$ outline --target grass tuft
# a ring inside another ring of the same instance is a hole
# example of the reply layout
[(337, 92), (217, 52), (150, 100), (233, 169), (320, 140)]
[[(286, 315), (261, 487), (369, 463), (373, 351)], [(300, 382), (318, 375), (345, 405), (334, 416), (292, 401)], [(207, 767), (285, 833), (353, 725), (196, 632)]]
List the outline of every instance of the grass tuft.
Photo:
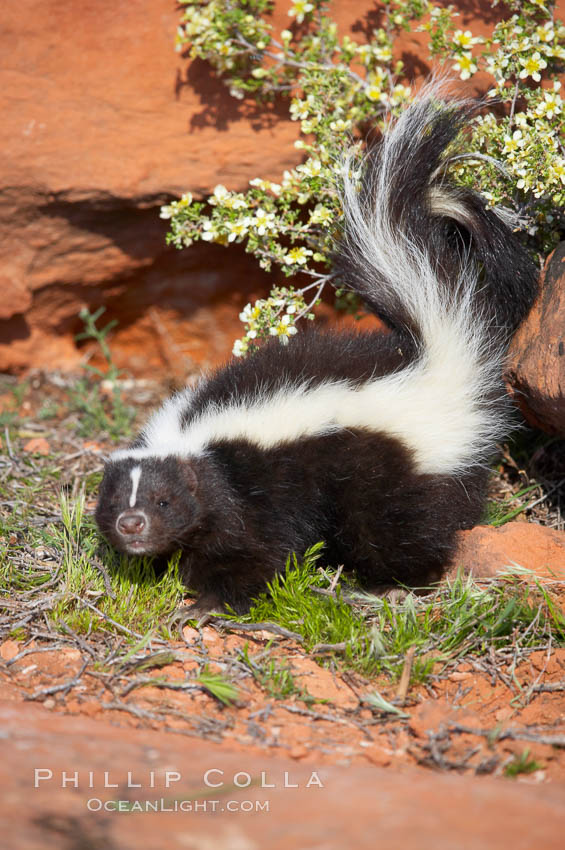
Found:
[(519, 756), (517, 753), (504, 769), (505, 776), (513, 778), (521, 774), (529, 774), (537, 771), (543, 769), (543, 765), (532, 758), (530, 758), (530, 751), (527, 747)]
[[(115, 365), (107, 339), (109, 333), (117, 324), (116, 320), (110, 322), (102, 329), (98, 328), (96, 323), (106, 309), (102, 307), (92, 314), (86, 307), (79, 315), (85, 326), (85, 330), (75, 337), (77, 341), (90, 340), (97, 342), (107, 368), (103, 371), (88, 363), (84, 365), (85, 375), (79, 378), (69, 389), (70, 406), (79, 413), (80, 417), (78, 430), (80, 435), (84, 437), (106, 433), (113, 440), (118, 440), (129, 434), (136, 411), (124, 402), (119, 382), (122, 373)], [(102, 380), (110, 389), (109, 395), (102, 392)]]
[(159, 575), (150, 558), (128, 558), (106, 548), (103, 564), (99, 558), (100, 540), (93, 518), (84, 514), (84, 496), (80, 496), (72, 503), (62, 494), (61, 501), (62, 526), (53, 526), (50, 530), (50, 543), (54, 548), (62, 550), (62, 565), (63, 585), (60, 596), (51, 613), (54, 625), (60, 627), (60, 620), (79, 634), (113, 627), (136, 638), (151, 632), (166, 638), (171, 637), (166, 622), (182, 600), (185, 590), (178, 574), (179, 554), (171, 559), (166, 570)]
[(525, 586), (516, 575), (479, 584), (460, 576), (421, 596), (409, 592), (401, 602), (358, 592), (354, 587), (339, 583), (331, 593), (328, 588), (335, 574), (317, 567), (323, 546), (319, 544), (307, 552), (301, 562), (294, 556), (288, 560), (285, 572), (272, 580), (267, 592), (259, 597), (246, 617), (240, 619), (245, 622), (269, 621), (302, 635), (306, 651), (312, 651), (319, 643), (329, 647), (324, 655), (368, 675), (387, 673), (395, 680), (400, 676), (407, 651), (414, 646), (416, 650), (411, 675), (411, 682), (425, 681), (437, 666), (455, 662), (470, 654), (478, 656), (506, 647), (525, 648), (537, 646), (549, 640), (555, 643), (565, 643), (565, 615), (549, 589), (537, 583)]
[(224, 705), (229, 706), (235, 702), (239, 696), (239, 691), (234, 685), (219, 674), (210, 672), (206, 667), (194, 681), (199, 684), (207, 691)]
[(239, 651), (240, 658), (250, 671), (258, 684), (274, 699), (283, 699), (295, 696), (308, 704), (314, 701), (308, 692), (296, 684), (294, 677), (288, 664), (272, 659), (267, 662), (266, 657), (270, 654), (271, 644), (267, 648), (254, 656), (249, 654), (249, 646), (247, 642), (243, 649)]

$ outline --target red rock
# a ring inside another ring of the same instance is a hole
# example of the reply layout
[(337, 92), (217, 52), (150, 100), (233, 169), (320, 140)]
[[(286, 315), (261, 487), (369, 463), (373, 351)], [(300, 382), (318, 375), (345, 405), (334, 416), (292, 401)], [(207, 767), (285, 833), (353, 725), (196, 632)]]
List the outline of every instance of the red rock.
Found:
[(83, 445), (83, 449), (94, 454), (99, 454), (103, 452), (103, 448), (98, 442), (92, 441), (85, 441)]
[(527, 319), (518, 330), (511, 345), (507, 370), (507, 378), (514, 392), (516, 400), (528, 421), (535, 426), (551, 433), (565, 436), (565, 240), (555, 250), (548, 260), (542, 276), (540, 293)]
[(13, 658), (20, 652), (22, 647), (20, 643), (16, 641), (8, 639), (3, 642), (0, 646), (0, 657), (5, 661), (9, 661)]
[(447, 727), (451, 722), (460, 722), (461, 709), (455, 708), (442, 699), (439, 700), (422, 702), (410, 711), (409, 727), (412, 735), (419, 738), (427, 739), (428, 732), (436, 732), (443, 727)]
[[(190, 258), (164, 246), (167, 225), (157, 216), (160, 204), (190, 188), (196, 196), (208, 193), (219, 181), (241, 190), (258, 173), (273, 178), (299, 161), (300, 155), (292, 146), (299, 128), (286, 117), (287, 109), (266, 108), (262, 118), (250, 117), (249, 104), (237, 102), (204, 62), (191, 63), (173, 50), (179, 10), (167, 0), (135, 0), (120, 4), (107, 0), (79, 7), (27, 0), (4, 9), (1, 50), (4, 58), (0, 89), (2, 166), (0, 201), (3, 247), (0, 253), (3, 327), (0, 369), (32, 365), (68, 365), (79, 360), (72, 334), (81, 328), (76, 318), (80, 306), (109, 303), (123, 330), (154, 306), (158, 320), (176, 326), (179, 339), (186, 346), (187, 317), (193, 318), (196, 335), (208, 336), (208, 362), (231, 350), (240, 302), (233, 307), (233, 321), (223, 331), (215, 300), (226, 292), (242, 288), (244, 300), (258, 268), (255, 262), (230, 248), (229, 274), (225, 274), (226, 252), (216, 246), (197, 247)], [(148, 347), (162, 366), (162, 335), (154, 326), (154, 318), (146, 322), (138, 349), (146, 364)], [(210, 343), (209, 332), (220, 322), (219, 339)], [(203, 359), (185, 351), (187, 359)]]
[[(36, 705), (5, 703), (0, 703), (0, 725), (3, 737), (0, 770), (0, 813), (4, 846), (21, 850), (50, 850), (68, 843), (66, 836), (83, 845), (160, 850), (170, 847), (285, 850), (289, 847), (357, 848), (447, 850), (455, 846), (473, 850), (497, 850), (501, 848), (558, 850), (562, 847), (565, 812), (563, 789), (558, 785), (530, 786), (499, 780), (436, 774), (405, 766), (402, 773), (376, 766), (325, 767), (262, 754), (237, 752), (206, 742), (158, 731), (113, 726), (106, 721), (46, 712)], [(162, 800), (171, 808), (174, 800), (192, 803), (192, 810), (125, 814), (115, 811), (92, 811), (98, 802)], [(210, 768), (223, 772), (210, 775), (209, 780), (223, 783), (219, 788), (207, 787), (204, 776)], [(242, 801), (267, 805), (263, 810), (243, 810)], [(306, 786), (315, 770), (322, 785)], [(250, 777), (248, 787), (234, 788), (234, 777), (239, 783)], [(233, 800), (241, 810), (230, 811), (226, 802)], [(262, 772), (268, 785), (276, 787), (260, 787)], [(171, 771), (167, 788), (164, 770)], [(149, 788), (153, 771), (155, 788)], [(78, 788), (73, 787), (76, 771)]]
[(373, 764), (379, 767), (385, 767), (391, 764), (392, 758), (392, 754), (384, 750), (377, 746), (372, 746), (363, 750), (363, 755)]
[(298, 687), (302, 688), (311, 696), (318, 700), (325, 701), (340, 707), (354, 709), (358, 706), (359, 700), (355, 693), (340, 680), (335, 677), (330, 669), (322, 667), (313, 660), (300, 654), (292, 659), (292, 675)]
[(18, 313), (24, 313), (30, 306), (32, 302), (32, 296), (23, 279), (6, 277), (6, 275), (0, 275), (0, 293), (3, 295), (0, 299), (0, 320), (9, 318)]
[(189, 626), (184, 626), (182, 632), (183, 632), (183, 636), (186, 642), (189, 644), (199, 639), (199, 632), (196, 628)]
[(201, 631), (202, 637), (205, 643), (208, 648), (218, 646), (220, 645), (222, 641), (221, 637), (216, 629), (210, 626), (204, 626)]
[(531, 570), (537, 578), (565, 580), (565, 533), (533, 523), (512, 523), (497, 528), (486, 526), (478, 526), (471, 530), (459, 532), (459, 544), (448, 576), (454, 577), (461, 567), (465, 573), (478, 577), (492, 577), (515, 565)]
[(50, 446), (47, 440), (42, 437), (37, 437), (29, 440), (23, 445), (23, 450), (30, 453), (35, 453), (43, 455), (48, 455), (50, 452)]
[(515, 712), (510, 706), (507, 706), (497, 710), (494, 715), (496, 720), (499, 722), (504, 722), (510, 719), (514, 716)]
[[(265, 292), (272, 281), (242, 249), (200, 244), (183, 253), (164, 247), (167, 224), (158, 218), (159, 205), (189, 189), (197, 198), (207, 195), (218, 182), (241, 191), (255, 175), (275, 179), (302, 158), (292, 145), (300, 129), (288, 117), (287, 103), (256, 109), (252, 102), (235, 100), (207, 64), (174, 52), (174, 36), (181, 12), (171, 0), (101, 0), (81, 4), (42, 0), (23, 0), (4, 4), (0, 48), (3, 60), (0, 76), (0, 150), (0, 225), (2, 232), (0, 293), (0, 370), (77, 366), (81, 357), (73, 336), (83, 328), (76, 316), (82, 307), (108, 306), (106, 318), (120, 321), (111, 345), (117, 365), (138, 375), (165, 369), (174, 379), (183, 379), (198, 366), (209, 368), (225, 358), (242, 329), (237, 316), (245, 302)], [(337, 0), (331, 7), (343, 33), (353, 29), (358, 39), (361, 22), (374, 4), (366, 0), (354, 6), (344, 0)], [(398, 43), (398, 54), (419, 74), (428, 56), (423, 33), (405, 33)], [(276, 31), (289, 25), (288, 1), (278, 0), (272, 17)], [(475, 16), (464, 12), (459, 22), (481, 35), (490, 28)], [(470, 85), (480, 87), (479, 74)]]
[(308, 748), (303, 745), (296, 745), (290, 749), (288, 753), (289, 757), (295, 760), (299, 760), (304, 758), (309, 754)]
[(473, 674), (470, 672), (455, 671), (450, 674), (448, 678), (452, 681), (456, 682), (463, 681), (473, 678)]

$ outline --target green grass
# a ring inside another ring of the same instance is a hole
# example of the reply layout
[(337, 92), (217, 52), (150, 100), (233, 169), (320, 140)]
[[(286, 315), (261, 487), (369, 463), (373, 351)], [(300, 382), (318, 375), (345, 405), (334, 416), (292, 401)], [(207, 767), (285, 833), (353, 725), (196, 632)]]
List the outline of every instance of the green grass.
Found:
[[(84, 375), (69, 388), (69, 406), (80, 415), (78, 431), (82, 437), (95, 436), (99, 438), (101, 434), (106, 434), (113, 440), (119, 440), (131, 433), (131, 426), (136, 412), (133, 408), (125, 404), (119, 384), (121, 372), (114, 363), (107, 339), (109, 333), (117, 324), (116, 320), (110, 322), (102, 329), (98, 328), (97, 322), (106, 309), (102, 307), (93, 314), (86, 308), (79, 313), (86, 329), (75, 337), (77, 341), (90, 340), (97, 342), (107, 367), (104, 372), (88, 363), (84, 365)], [(106, 382), (111, 389), (108, 395), (102, 391), (102, 381)]]
[(308, 704), (315, 701), (305, 689), (297, 685), (288, 663), (267, 658), (270, 652), (270, 645), (263, 651), (252, 657), (249, 652), (249, 645), (247, 642), (243, 649), (239, 651), (240, 658), (248, 668), (259, 685), (267, 692), (270, 697), (277, 699), (283, 699), (296, 696)]
[(355, 600), (353, 604), (344, 598), (344, 589), (338, 584), (333, 595), (321, 595), (316, 589), (327, 587), (331, 574), (316, 567), (322, 548), (318, 545), (308, 552), (300, 564), (296, 558), (289, 559), (285, 573), (275, 577), (267, 592), (259, 598), (243, 621), (268, 621), (276, 623), (303, 636), (305, 650), (310, 651), (318, 644), (341, 645), (334, 653), (328, 651), (339, 663), (369, 675), (385, 672), (395, 679), (401, 674), (407, 650), (414, 646), (416, 650), (411, 677), (412, 682), (425, 680), (437, 663), (453, 662), (469, 654), (479, 655), (509, 646), (526, 648), (544, 643), (551, 637), (554, 643), (565, 643), (565, 616), (546, 588), (538, 584), (527, 587), (516, 576), (479, 585), (469, 579), (458, 578), (423, 596), (409, 594), (400, 602), (393, 603), (385, 597), (370, 596), (345, 587)]
[(527, 747), (520, 755), (515, 755), (512, 760), (508, 763), (504, 769), (505, 776), (513, 778), (522, 774), (529, 774), (537, 771), (543, 768), (542, 764), (530, 758), (530, 751)]
[[(336, 572), (318, 566), (324, 550), (321, 544), (312, 548), (301, 561), (290, 556), (285, 572), (275, 577), (264, 594), (257, 599), (243, 622), (273, 622), (301, 635), (306, 653), (321, 644), (327, 645), (317, 659), (353, 669), (369, 676), (385, 673), (394, 680), (400, 676), (408, 649), (416, 647), (410, 681), (424, 681), (432, 673), (469, 655), (478, 655), (506, 647), (526, 648), (543, 645), (551, 638), (553, 644), (565, 643), (565, 616), (548, 588), (537, 584), (526, 585), (516, 576), (480, 584), (459, 577), (422, 596), (409, 593), (399, 602), (363, 593), (342, 579), (331, 593), (328, 589)], [(84, 514), (84, 495), (74, 500), (62, 495), (60, 504), (62, 523), (29, 529), (24, 542), (15, 545), (23, 557), (9, 557), (7, 545), (0, 557), (0, 583), (6, 595), (39, 592), (44, 584), (50, 583), (51, 601), (45, 612), (55, 629), (69, 628), (80, 635), (101, 633), (121, 634), (131, 644), (148, 635), (171, 637), (167, 622), (187, 593), (178, 575), (178, 557), (172, 558), (166, 571), (157, 573), (150, 559), (123, 557), (103, 544), (92, 517)], [(242, 658), (258, 682), (273, 696), (309, 697), (296, 683), (289, 668), (277, 660), (247, 657)], [(14, 528), (33, 508), (33, 499), (50, 474), (48, 464), (45, 473), (18, 481), (27, 499), (10, 520)], [(54, 553), (60, 564), (54, 588), (53, 570), (40, 566), (24, 553), (42, 546)], [(100, 473), (92, 473), (86, 483), (89, 491), (94, 491)], [(9, 523), (3, 537), (10, 533)]]
[(105, 627), (112, 621), (133, 632), (144, 634), (152, 630), (166, 638), (170, 636), (165, 622), (182, 600), (184, 588), (178, 574), (178, 556), (171, 559), (167, 571), (158, 576), (149, 558), (128, 558), (106, 549), (104, 564), (111, 590), (110, 596), (101, 570), (96, 567), (100, 538), (92, 518), (84, 516), (84, 497), (79, 498), (72, 504), (62, 496), (61, 503), (63, 526), (52, 528), (52, 545), (63, 549), (63, 562), (64, 590), (63, 597), (53, 610), (51, 615), (55, 624), (62, 620), (75, 631), (86, 633)]
[(210, 672), (207, 668), (204, 668), (197, 678), (193, 681), (201, 686), (225, 706), (229, 706), (237, 700), (239, 696), (239, 692), (237, 688), (220, 674)]
[(328, 585), (328, 573), (319, 571), (316, 565), (322, 554), (323, 544), (318, 544), (308, 551), (300, 563), (294, 554), (288, 559), (285, 572), (276, 576), (268, 586), (268, 592), (260, 596), (253, 605), (248, 616), (244, 620), (254, 622), (270, 621), (280, 624), (291, 631), (298, 632), (304, 639), (305, 649), (310, 650), (318, 643), (332, 644), (348, 642), (347, 656), (352, 662), (357, 659), (359, 648), (366, 634), (366, 624), (363, 615), (353, 608), (341, 595), (341, 586), (337, 587), (335, 596), (323, 596), (316, 593), (316, 588), (323, 588)]
[[(170, 616), (182, 601), (185, 590), (178, 574), (178, 555), (172, 558), (165, 572), (158, 574), (149, 558), (126, 558), (103, 546), (93, 518), (84, 514), (84, 495), (72, 502), (62, 494), (61, 499), (62, 523), (30, 530), (26, 540), (27, 545), (36, 548), (44, 546), (57, 553), (61, 562), (48, 616), (54, 627), (61, 629), (62, 622), (79, 634), (90, 634), (102, 629), (124, 634), (129, 640), (150, 632), (168, 638), (170, 633), (166, 624)], [(5, 546), (0, 554), (0, 585), (6, 594), (41, 590), (42, 585), (53, 582), (52, 572), (45, 568), (39, 568), (33, 559), (20, 559), (9, 555), (9, 547)]]
[[(521, 489), (510, 497), (501, 502), (491, 501), (487, 503), (485, 515), (483, 519), (484, 523), (495, 527), (499, 527), (514, 519), (530, 507), (531, 501), (536, 501), (523, 498), (532, 492), (540, 489), (537, 483)], [(518, 500), (525, 500), (521, 502)]]
[[(526, 585), (517, 576), (480, 583), (457, 578), (424, 595), (407, 594), (400, 602), (362, 593), (349, 579), (341, 579), (330, 593), (336, 571), (320, 567), (324, 547), (319, 543), (300, 560), (290, 556), (285, 571), (273, 579), (266, 592), (257, 599), (243, 622), (274, 622), (302, 636), (305, 653), (317, 647), (316, 658), (322, 663), (352, 669), (368, 676), (386, 674), (394, 681), (400, 676), (409, 648), (415, 647), (410, 682), (420, 682), (465, 658), (512, 646), (519, 648), (565, 643), (565, 616), (548, 588), (535, 583)], [(18, 476), (3, 482), (1, 491), (18, 506), (5, 514), (0, 538), (0, 586), (7, 600), (23, 594), (42, 594), (42, 585), (49, 585), (50, 602), (43, 610), (55, 630), (71, 629), (80, 635), (118, 634), (131, 646), (145, 636), (171, 637), (168, 621), (187, 593), (178, 575), (178, 555), (163, 573), (158, 573), (150, 559), (122, 557), (103, 543), (92, 517), (84, 513), (84, 502), (95, 495), (102, 472), (98, 470), (81, 474), (82, 495), (76, 499), (62, 494), (59, 506), (62, 522), (33, 525), (39, 499), (47, 512), (56, 512), (55, 493), (61, 484), (61, 471), (51, 458), (41, 458), (41, 464), (25, 457), (20, 460)], [(277, 659), (248, 656), (242, 659), (258, 683), (273, 697), (295, 696), (307, 700), (309, 694), (296, 684), (289, 667)], [(32, 553), (43, 546), (53, 554), (50, 568)], [(16, 616), (13, 629), (22, 631)], [(53, 564), (60, 563), (56, 577)], [(320, 654), (318, 644), (326, 645)]]
[(25, 453), (19, 460), (17, 476), (7, 475), (0, 484), (0, 498), (4, 505), (12, 505), (10, 510), (0, 510), (0, 587), (5, 586), (15, 590), (25, 590), (40, 584), (50, 578), (34, 567), (30, 560), (25, 566), (15, 556), (27, 547), (34, 548), (51, 545), (51, 533), (44, 525), (34, 522), (40, 515), (38, 504), (48, 515), (61, 489), (61, 470), (50, 457), (43, 458), (38, 462)]

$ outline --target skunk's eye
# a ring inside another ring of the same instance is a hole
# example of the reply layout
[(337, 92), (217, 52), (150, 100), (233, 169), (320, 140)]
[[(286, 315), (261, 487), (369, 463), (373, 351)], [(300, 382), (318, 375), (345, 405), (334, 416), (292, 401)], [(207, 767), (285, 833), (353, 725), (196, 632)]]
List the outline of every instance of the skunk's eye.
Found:
[(169, 503), (168, 501), (164, 500), (159, 500), (158, 503), (157, 503), (160, 508), (164, 508), (168, 507)]

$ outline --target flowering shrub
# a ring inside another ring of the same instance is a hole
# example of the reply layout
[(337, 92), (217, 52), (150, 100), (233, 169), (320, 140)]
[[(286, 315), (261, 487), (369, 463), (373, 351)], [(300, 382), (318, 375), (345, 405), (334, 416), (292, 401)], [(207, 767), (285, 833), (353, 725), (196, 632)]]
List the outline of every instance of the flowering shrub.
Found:
[(440, 8), (427, 0), (390, 0), (382, 5), (380, 24), (366, 43), (339, 36), (336, 25), (327, 14), (323, 0), (292, 0), (288, 13), (289, 27), (276, 36), (269, 21), (272, 0), (179, 0), (184, 9), (177, 35), (177, 48), (212, 63), (235, 98), (288, 98), (291, 119), (300, 122), (301, 136), (294, 145), (304, 152), (304, 161), (275, 183), (255, 177), (246, 192), (234, 192), (219, 184), (207, 202), (194, 201), (190, 193), (161, 209), (161, 217), (170, 220), (169, 242), (182, 249), (198, 239), (222, 244), (243, 243), (265, 271), (277, 266), (287, 278), (299, 272), (312, 279), (304, 288), (276, 287), (268, 298), (247, 306), (240, 315), (247, 332), (233, 345), (236, 356), (253, 349), (259, 339), (275, 334), (285, 344), (295, 332), (299, 318), (313, 319), (312, 309), (328, 281), (339, 284), (329, 266), (339, 228), (340, 208), (337, 188), (343, 150), (354, 143), (359, 149), (369, 128), (381, 124), (384, 114), (401, 110), (414, 94), (403, 76), (403, 63), (394, 58), (394, 40), (401, 31), (417, 28), (428, 33), (430, 55), (467, 81), (479, 70), (487, 71), (493, 79), (490, 94), (500, 106), (475, 118), (471, 133), (458, 140), (459, 154), (452, 168), (455, 180), (480, 190), (490, 204), (508, 206), (518, 213), (542, 253), (550, 250), (557, 240), (565, 199), (565, 153), (563, 135), (563, 105), (557, 73), (565, 58), (565, 26), (554, 18), (554, 3), (542, 0), (509, 0), (510, 15), (497, 23), (487, 39), (457, 27), (455, 7)]

